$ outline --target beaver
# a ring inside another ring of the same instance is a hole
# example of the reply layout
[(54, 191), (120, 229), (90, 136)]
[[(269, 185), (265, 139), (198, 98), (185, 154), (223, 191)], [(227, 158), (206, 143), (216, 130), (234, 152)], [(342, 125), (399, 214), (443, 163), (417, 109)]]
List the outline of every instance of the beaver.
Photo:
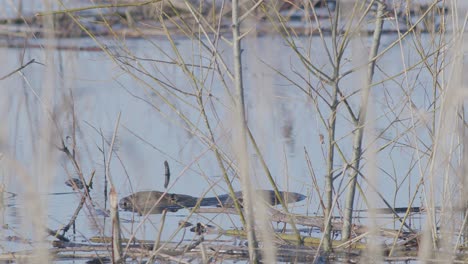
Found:
[[(234, 207), (234, 201), (229, 194), (225, 194), (214, 197), (199, 198), (188, 195), (162, 192), (158, 191), (140, 191), (125, 197), (119, 201), (119, 207), (125, 211), (129, 211), (139, 213), (140, 215), (147, 214), (159, 214), (166, 210), (173, 212), (177, 212), (179, 209), (195, 207), (198, 201), (200, 206)], [(270, 205), (276, 205), (280, 203), (273, 190), (256, 190), (255, 195), (266, 199), (266, 203)], [(286, 203), (294, 203), (304, 200), (307, 196), (293, 192), (284, 192), (280, 191), (279, 193)], [(242, 207), (243, 199), (242, 192), (239, 191), (234, 194)]]
[[(258, 198), (265, 199), (265, 202), (270, 205), (276, 205), (280, 204), (280, 200), (276, 197), (274, 190), (255, 190), (254, 198)], [(299, 193), (291, 192), (287, 192), (279, 191), (279, 193), (285, 203), (293, 203), (298, 202), (303, 200), (307, 197)], [(229, 194), (224, 194), (214, 198), (219, 201), (215, 206), (222, 207), (234, 207), (234, 202), (232, 198)], [(235, 192), (235, 196), (242, 207), (243, 201), (243, 195), (241, 191), (237, 191), (239, 192)], [(213, 199), (211, 197), (205, 199)]]
[(136, 212), (140, 214), (160, 214), (163, 210), (167, 210), (171, 212), (175, 212), (183, 208), (190, 207), (194, 207), (198, 200), (198, 198), (188, 195), (169, 193), (162, 192), (158, 191), (142, 191), (130, 195), (121, 199), (119, 202), (119, 207), (125, 211), (129, 211)]

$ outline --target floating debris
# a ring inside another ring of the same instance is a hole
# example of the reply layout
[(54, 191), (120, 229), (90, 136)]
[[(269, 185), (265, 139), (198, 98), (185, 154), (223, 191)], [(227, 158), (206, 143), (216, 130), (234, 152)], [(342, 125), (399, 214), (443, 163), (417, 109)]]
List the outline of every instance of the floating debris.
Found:
[(72, 178), (65, 181), (65, 184), (70, 187), (74, 190), (80, 190), (84, 188), (84, 184), (83, 183), (80, 179), (76, 178)]
[(188, 227), (193, 226), (193, 224), (187, 221), (183, 220), (181, 220), (180, 222), (179, 220), (178, 226), (184, 228)]
[(19, 243), (28, 244), (32, 244), (32, 242), (27, 239), (21, 237), (19, 236), (13, 235), (11, 236), (7, 236), (5, 239), (6, 241)]
[(86, 262), (86, 264), (96, 264), (111, 263), (111, 258), (107, 257), (97, 257), (99, 258), (94, 258)]
[(198, 222), (197, 225), (191, 228), (190, 231), (196, 233), (197, 235), (208, 234), (213, 234), (218, 233), (218, 231), (216, 227), (208, 224), (205, 224)]
[(169, 165), (167, 161), (164, 161), (165, 171), (165, 180), (164, 187), (166, 190), (169, 184), (170, 178), (170, 170)]

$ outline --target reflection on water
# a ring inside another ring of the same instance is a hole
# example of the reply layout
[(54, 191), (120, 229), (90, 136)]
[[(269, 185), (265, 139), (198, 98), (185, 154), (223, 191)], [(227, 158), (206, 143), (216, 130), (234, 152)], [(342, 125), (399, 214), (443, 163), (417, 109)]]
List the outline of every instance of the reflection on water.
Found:
[(295, 122), (294, 117), (291, 113), (291, 111), (286, 108), (288, 107), (283, 105), (281, 108), (280, 112), (280, 116), (282, 117), (281, 131), (281, 135), (288, 149), (287, 152), (293, 155), (295, 154), (295, 139), (294, 126)]

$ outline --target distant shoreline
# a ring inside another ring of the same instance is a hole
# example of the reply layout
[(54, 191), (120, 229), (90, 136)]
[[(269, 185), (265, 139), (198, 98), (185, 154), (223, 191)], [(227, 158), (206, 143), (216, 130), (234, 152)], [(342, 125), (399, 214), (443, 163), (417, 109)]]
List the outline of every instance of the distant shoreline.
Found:
[[(13, 47), (26, 39), (39, 39), (51, 36), (55, 38), (84, 38), (92, 36), (97, 37), (138, 38), (164, 36), (169, 32), (173, 35), (177, 35), (189, 37), (194, 34), (198, 34), (200, 26), (212, 29), (208, 34), (218, 34), (229, 37), (231, 30), (229, 16), (217, 17), (213, 23), (208, 16), (202, 21), (194, 19), (193, 15), (182, 10), (176, 15), (168, 17), (161, 22), (138, 9), (115, 9), (112, 13), (107, 7), (108, 13), (97, 12), (94, 10), (78, 11), (71, 13), (59, 13), (24, 16), (20, 18), (0, 19), (0, 40), (4, 40), (0, 46)], [(307, 12), (296, 6), (289, 5), (280, 7), (280, 19), (276, 16), (273, 21), (264, 14), (253, 14), (244, 21), (244, 31), (251, 31), (255, 30), (258, 35), (288, 32), (297, 36), (329, 35), (331, 31), (328, 21), (334, 14), (332, 9), (327, 7), (317, 7), (315, 12), (306, 16)], [(383, 31), (384, 34), (401, 34), (411, 30), (423, 33), (441, 30), (439, 24), (440, 16), (435, 14), (447, 15), (449, 9), (439, 6), (416, 5), (404, 13), (397, 13), (397, 10), (387, 10)], [(373, 26), (366, 24), (357, 29), (358, 34), (373, 34)], [(434, 15), (422, 20), (418, 20), (422, 13), (432, 11)], [(49, 17), (53, 17), (54, 31), (47, 28), (46, 24), (51, 22)], [(97, 47), (80, 47), (91, 51)], [(26, 44), (33, 48), (35, 44)], [(373, 10), (367, 15), (373, 15)], [(222, 14), (227, 14), (225, 10)]]

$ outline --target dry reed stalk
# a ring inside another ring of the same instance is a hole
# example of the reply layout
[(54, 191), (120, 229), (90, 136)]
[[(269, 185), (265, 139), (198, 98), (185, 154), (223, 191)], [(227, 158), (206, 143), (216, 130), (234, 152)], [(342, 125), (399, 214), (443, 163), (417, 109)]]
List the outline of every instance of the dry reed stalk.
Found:
[(155, 257), (157, 253), (157, 251), (160, 247), (161, 237), (166, 218), (167, 210), (163, 210), (161, 217), (160, 225), (159, 230), (157, 234), (157, 236), (155, 240), (151, 256), (148, 260), (149, 263), (153, 262)]
[(119, 113), (117, 117), (113, 134), (107, 158), (107, 162), (105, 165), (105, 174), (107, 177), (110, 185), (109, 200), (111, 209), (112, 231), (112, 259), (113, 263), (125, 263), (125, 259), (122, 252), (121, 233), (120, 222), (118, 208), (118, 197), (110, 171), (110, 165), (114, 151), (113, 147), (116, 139), (119, 126), (120, 122), (121, 113)]
[(245, 219), (248, 242), (249, 254), (250, 261), (253, 263), (259, 263), (259, 256), (257, 251), (258, 243), (254, 228), (255, 227), (255, 223), (253, 211), (254, 202), (252, 198), (252, 185), (249, 175), (249, 156), (247, 146), (247, 122), (245, 112), (244, 93), (242, 69), (241, 50), (241, 41), (240, 30), (241, 24), (239, 20), (239, 4), (238, 0), (232, 0), (232, 18), (233, 50), (234, 84), (236, 93), (235, 108), (236, 116), (234, 124), (237, 128), (234, 133), (235, 137), (239, 140), (236, 151), (239, 162), (240, 174), (239, 172), (241, 182), (244, 205), (244, 210), (246, 214)]
[[(272, 221), (268, 206), (261, 201), (263, 197), (256, 197), (254, 204), (256, 215), (256, 219), (255, 227), (258, 232), (259, 240), (262, 244), (261, 248), (262, 252), (262, 261), (268, 263), (272, 263), (276, 262), (277, 256), (275, 241), (275, 233), (271, 225)], [(275, 104), (274, 97), (273, 83), (269, 83), (269, 80), (262, 78), (256, 78), (251, 87), (257, 87), (255, 97), (259, 98), (256, 103), (258, 105), (252, 115), (252, 120), (272, 120), (273, 116)], [(288, 216), (289, 214), (287, 204), (281, 196), (276, 182), (271, 173), (264, 156), (259, 146), (260, 143), (264, 148), (269, 149), (271, 141), (267, 138), (260, 137), (256, 139), (253, 135), (250, 127), (246, 127), (250, 143), (253, 147), (255, 153), (267, 178), (269, 184), (273, 189), (276, 198), (282, 206)], [(251, 49), (256, 54), (262, 51), (257, 49), (255, 43), (258, 41), (255, 30), (255, 21), (251, 21), (245, 22), (243, 28), (247, 28), (251, 27), (253, 30), (247, 29), (243, 36), (246, 36), (246, 49)], [(257, 133), (261, 135), (269, 129), (268, 122), (257, 122), (251, 124), (252, 128), (258, 128)], [(254, 56), (248, 56), (245, 64), (260, 70), (262, 65), (258, 62)], [(296, 235), (296, 243), (301, 245), (301, 237), (292, 217), (286, 223), (290, 223)], [(250, 10), (243, 14), (239, 20), (242, 21), (263, 2), (259, 0)], [(258, 75), (262, 76), (268, 72), (263, 72)], [(275, 7), (269, 5), (264, 5), (274, 9)], [(263, 180), (257, 179), (257, 183)], [(268, 153), (265, 149), (263, 152)]]
[(109, 195), (109, 199), (111, 211), (112, 229), (112, 263), (125, 263), (125, 259), (123, 257), (121, 242), (120, 223), (118, 209), (118, 197), (115, 188), (111, 184)]
[[(286, 203), (281, 195), (280, 196), (279, 190), (268, 167), (260, 150), (249, 128), (247, 128), (247, 132), (250, 140), (258, 157), (259, 157), (261, 164), (267, 176), (267, 178), (275, 193), (276, 198), (280, 203), (287, 214), (289, 214), (288, 208)], [(291, 225), (297, 238), (297, 241), (300, 241), (300, 235), (297, 229), (294, 219), (291, 218), (290, 221), (288, 221)]]
[[(451, 47), (445, 54), (449, 59), (443, 65), (443, 72), (433, 73), (433, 78), (442, 79), (442, 89), (440, 93), (441, 100), (436, 123), (433, 149), (431, 155), (428, 183), (429, 187), (426, 192), (428, 207), (428, 215), (424, 231), (422, 246), (419, 252), (421, 258), (426, 259), (433, 257), (432, 252), (436, 250), (441, 251), (448, 248), (453, 248), (450, 253), (436, 255), (435, 258), (439, 260), (454, 259), (456, 255), (458, 240), (455, 234), (466, 228), (466, 217), (452, 209), (461, 206), (466, 208), (466, 192), (459, 192), (466, 189), (466, 175), (459, 177), (451, 170), (455, 166), (462, 170), (466, 163), (466, 156), (457, 149), (466, 147), (459, 144), (466, 138), (466, 126), (461, 125), (466, 123), (464, 115), (465, 114), (464, 103), (468, 97), (464, 91), (462, 79), (463, 59), (463, 41), (467, 18), (465, 13), (463, 18), (459, 17), (457, 5), (452, 3), (452, 11), (450, 15), (452, 19), (452, 32), (446, 32), (446, 37), (450, 39)], [(435, 203), (440, 203), (442, 207), (440, 212), (436, 211)]]
[[(367, 161), (367, 167), (366, 171), (367, 175), (367, 181), (374, 186), (379, 186), (380, 176), (378, 172), (378, 160), (377, 143), (378, 135), (376, 130), (377, 120), (375, 114), (376, 105), (374, 104), (375, 96), (369, 93), (369, 99), (367, 109), (367, 120), (363, 133), (367, 134), (366, 143), (366, 150), (363, 154), (363, 159)], [(368, 225), (369, 233), (366, 240), (368, 246), (364, 252), (366, 256), (365, 261), (369, 263), (375, 263), (383, 261), (382, 257), (384, 248), (380, 242), (382, 237), (379, 231), (379, 226), (376, 211), (374, 208), (378, 208), (378, 193), (371, 191), (366, 194), (362, 191), (361, 193), (369, 207), (369, 219), (370, 223)], [(355, 61), (359, 61), (366, 57), (366, 52), (363, 46), (358, 42), (363, 39), (357, 38), (360, 39), (353, 43)], [(365, 86), (366, 75), (364, 70), (357, 73), (361, 85)], [(383, 11), (378, 11), (376, 16), (383, 15)], [(382, 6), (378, 6), (378, 8), (383, 10), (383, 4)]]
[[(40, 128), (32, 133), (40, 136), (40, 139), (32, 142), (34, 145), (33, 152), (36, 158), (33, 163), (32, 170), (34, 174), (25, 187), (25, 220), (32, 224), (31, 238), (36, 240), (33, 252), (34, 258), (30, 263), (49, 263), (51, 257), (47, 249), (46, 233), (43, 227), (47, 225), (47, 205), (44, 197), (40, 193), (45, 192), (49, 189), (54, 175), (53, 170), (53, 165), (56, 161), (51, 142), (55, 142), (54, 138), (58, 132), (54, 130), (56, 124), (52, 117), (55, 113), (53, 113), (55, 97), (55, 78), (51, 68), (47, 68), (44, 73), (43, 86), (41, 91), (38, 95), (40, 109), (37, 109)], [(53, 32), (54, 26), (51, 18), (46, 18), (44, 27), (53, 30), (46, 32), (46, 37), (52, 41), (48, 43), (56, 41)], [(45, 45), (45, 63), (51, 67), (55, 64), (54, 59), (53, 50)], [(46, 10), (51, 10), (50, 2), (46, 1), (44, 2)], [(30, 229), (31, 227), (26, 225), (26, 230)], [(31, 187), (26, 186), (31, 184)]]

